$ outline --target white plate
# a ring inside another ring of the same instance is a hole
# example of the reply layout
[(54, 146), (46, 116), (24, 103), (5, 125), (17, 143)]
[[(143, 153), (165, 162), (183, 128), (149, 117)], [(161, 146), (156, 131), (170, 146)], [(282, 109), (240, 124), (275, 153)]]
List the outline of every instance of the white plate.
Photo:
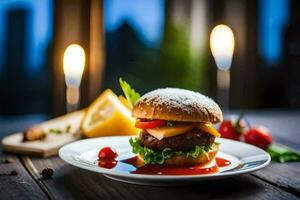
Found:
[(149, 185), (175, 185), (192, 184), (200, 181), (223, 178), (252, 172), (260, 169), (268, 165), (271, 159), (268, 153), (254, 146), (244, 143), (226, 139), (219, 138), (215, 141), (221, 143), (220, 150), (217, 156), (228, 160), (232, 163), (228, 166), (220, 168), (219, 172), (215, 174), (191, 175), (155, 175), (135, 174), (121, 170), (117, 168), (109, 169), (99, 167), (97, 163), (97, 154), (100, 149), (106, 146), (109, 146), (115, 149), (119, 155), (117, 160), (121, 160), (127, 158), (132, 157), (131, 148), (129, 144), (129, 136), (118, 136), (116, 137), (104, 137), (77, 141), (63, 146), (59, 151), (59, 156), (65, 161), (72, 165), (91, 171), (97, 172), (102, 174), (105, 176), (115, 180), (131, 183)]

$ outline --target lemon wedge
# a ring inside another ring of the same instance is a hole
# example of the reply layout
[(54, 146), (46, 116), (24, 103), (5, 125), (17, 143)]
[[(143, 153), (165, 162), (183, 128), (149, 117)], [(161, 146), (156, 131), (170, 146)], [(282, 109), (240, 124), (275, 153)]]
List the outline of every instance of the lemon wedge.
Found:
[(138, 133), (138, 129), (134, 128), (134, 120), (131, 116), (131, 112), (129, 108), (125, 106), (115, 94), (111, 90), (107, 89), (88, 107), (83, 118), (81, 126), (81, 130), (83, 131), (84, 136), (88, 137), (92, 137), (120, 135), (134, 135)]

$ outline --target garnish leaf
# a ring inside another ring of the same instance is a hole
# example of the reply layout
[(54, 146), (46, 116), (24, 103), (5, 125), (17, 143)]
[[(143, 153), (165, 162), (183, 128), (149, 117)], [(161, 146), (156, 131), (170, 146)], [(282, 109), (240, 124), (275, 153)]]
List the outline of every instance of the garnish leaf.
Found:
[(64, 132), (60, 129), (54, 128), (50, 128), (49, 131), (49, 133), (57, 134), (61, 134)]
[(139, 98), (140, 98), (140, 94), (135, 91), (126, 81), (122, 80), (122, 78), (119, 78), (119, 82), (125, 96), (129, 103), (132, 109), (134, 105)]
[(277, 161), (283, 163), (287, 162), (291, 162), (300, 161), (300, 154), (297, 152), (296, 152), (289, 148), (284, 146), (285, 145), (276, 144), (272, 144), (267, 150), (267, 151), (270, 155), (273, 161)]
[(71, 125), (69, 123), (65, 128), (65, 132), (68, 133), (69, 133), (71, 129)]
[(172, 127), (173, 126), (172, 122), (169, 121), (168, 120), (166, 124), (168, 127)]
[(49, 133), (55, 134), (59, 134), (57, 135), (64, 133), (70, 133), (71, 127), (71, 126), (69, 123), (65, 128), (65, 129), (54, 128), (50, 128), (49, 131)]

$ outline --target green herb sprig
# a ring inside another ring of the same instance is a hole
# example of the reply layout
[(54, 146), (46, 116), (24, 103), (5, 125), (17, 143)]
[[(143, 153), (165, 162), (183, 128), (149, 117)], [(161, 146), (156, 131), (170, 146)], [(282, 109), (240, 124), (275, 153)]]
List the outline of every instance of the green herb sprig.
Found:
[(119, 78), (119, 82), (123, 92), (131, 107), (132, 108), (140, 97), (140, 94), (135, 91), (126, 81), (122, 80), (122, 78)]
[(293, 162), (300, 161), (300, 154), (297, 152), (296, 152), (290, 148), (287, 147), (283, 145), (275, 143), (273, 143), (267, 150), (267, 151), (270, 155), (272, 160), (275, 161), (283, 163), (289, 162)]
[(166, 126), (171, 127), (173, 126), (173, 123), (169, 121), (167, 121), (166, 124)]
[(65, 129), (54, 128), (50, 128), (48, 132), (54, 134), (59, 134), (57, 135), (64, 133), (70, 133), (71, 127), (71, 126), (69, 123), (65, 128)]

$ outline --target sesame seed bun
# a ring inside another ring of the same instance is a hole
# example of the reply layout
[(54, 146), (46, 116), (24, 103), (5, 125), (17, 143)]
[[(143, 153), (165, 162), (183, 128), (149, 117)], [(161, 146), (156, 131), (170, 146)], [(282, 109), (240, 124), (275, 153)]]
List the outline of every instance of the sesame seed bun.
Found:
[(171, 121), (202, 122), (206, 122), (217, 123), (223, 120), (222, 112), (219, 106), (210, 98), (199, 93), (183, 89), (171, 88), (165, 88), (161, 89), (157, 89), (146, 94), (141, 97), (136, 103), (133, 109), (133, 117), (145, 119), (158, 119)]

